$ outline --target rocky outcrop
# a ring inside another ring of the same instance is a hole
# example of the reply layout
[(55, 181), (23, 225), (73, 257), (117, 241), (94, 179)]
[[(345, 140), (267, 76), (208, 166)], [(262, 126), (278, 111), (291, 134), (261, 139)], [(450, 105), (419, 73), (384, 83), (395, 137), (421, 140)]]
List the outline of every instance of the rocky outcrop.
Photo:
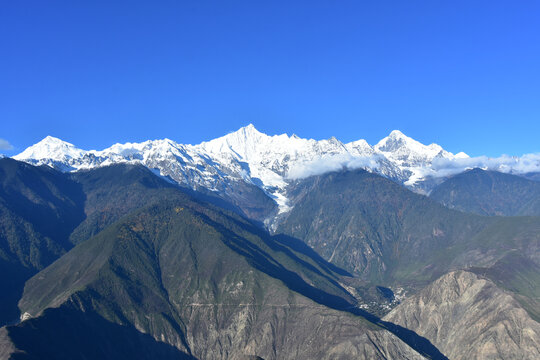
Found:
[(533, 320), (512, 296), (506, 293), (489, 280), (467, 271), (454, 271), (443, 276), (417, 294), (409, 298), (390, 312), (384, 319), (412, 330), (428, 339), (447, 356), (452, 359), (540, 359), (540, 324)]
[[(190, 318), (186, 320), (186, 338), (195, 357), (202, 359), (242, 359), (246, 356), (257, 356), (264, 359), (416, 359), (424, 359), (401, 340), (389, 332), (368, 324), (359, 317), (315, 304), (309, 300), (296, 297), (297, 304), (285, 305), (245, 306), (232, 310), (221, 307), (193, 308)], [(202, 325), (197, 319), (206, 319)]]
[[(264, 359), (416, 359), (424, 358), (390, 332), (381, 329), (368, 323), (360, 317), (319, 305), (300, 296), (293, 295), (291, 304), (252, 306), (246, 306), (228, 310), (218, 306), (190, 308), (185, 310), (192, 312), (189, 319), (185, 319), (187, 328), (186, 337), (193, 354), (199, 359), (241, 359), (245, 356), (258, 356)], [(197, 319), (206, 319), (202, 325)]]
[(540, 216), (540, 182), (527, 179), (521, 176), (480, 169), (476, 168), (457, 175), (447, 180), (433, 189), (429, 196), (444, 205), (457, 210), (489, 216)]
[(178, 335), (174, 329), (158, 325), (154, 329), (142, 328), (138, 331), (124, 325), (120, 326), (93, 315), (63, 308), (50, 310), (43, 316), (28, 320), (15, 327), (9, 327), (0, 331), (0, 359), (9, 359), (13, 356), (18, 359), (41, 359), (53, 355), (57, 358), (79, 358), (83, 355), (89, 358), (112, 359), (221, 359), (225, 360), (264, 359), (411, 359), (425, 359), (404, 342), (388, 331), (366, 324), (361, 318), (315, 304), (304, 298), (304, 303), (288, 306), (249, 306), (226, 309), (222, 306), (191, 307), (191, 318), (186, 319), (186, 345), (170, 341)]

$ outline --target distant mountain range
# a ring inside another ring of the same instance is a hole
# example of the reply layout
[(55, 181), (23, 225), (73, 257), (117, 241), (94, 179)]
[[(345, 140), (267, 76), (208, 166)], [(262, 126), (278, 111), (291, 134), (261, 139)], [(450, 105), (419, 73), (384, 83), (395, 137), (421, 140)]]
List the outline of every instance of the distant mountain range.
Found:
[[(471, 158), (465, 153), (452, 154), (436, 144), (424, 145), (396, 130), (372, 147), (364, 139), (344, 144), (335, 138), (324, 140), (303, 139), (295, 135), (289, 136), (285, 134), (272, 136), (261, 133), (252, 124), (222, 137), (196, 145), (180, 144), (168, 139), (114, 145), (101, 151), (80, 149), (71, 144), (49, 136), (13, 158), (36, 165), (46, 164), (62, 171), (71, 171), (94, 168), (117, 163), (141, 164), (182, 185), (197, 190), (206, 190), (219, 194), (248, 212), (255, 204), (246, 202), (239, 193), (258, 187), (278, 205), (277, 213), (288, 211), (292, 205), (286, 187), (294, 180), (345, 168), (353, 169), (360, 168), (377, 173), (404, 185), (417, 192), (427, 193), (445, 178), (469, 168), (480, 167), (510, 173), (525, 173), (540, 169), (540, 157), (528, 156), (521, 158)], [(256, 209), (258, 219), (267, 222), (276, 214), (269, 206), (266, 210)]]
[(266, 136), (250, 125), (226, 136), (197, 145), (181, 145), (169, 140), (117, 145), (101, 151), (86, 151), (50, 136), (13, 158), (0, 158), (0, 327), (0, 359), (239, 359), (539, 359), (540, 350), (540, 185), (535, 157), (484, 159), (449, 153), (436, 144), (425, 146), (395, 130), (373, 147), (362, 140), (344, 144), (334, 138), (318, 141), (284, 135)]
[[(205, 189), (219, 193), (242, 206), (241, 200), (234, 200), (239, 187), (256, 186), (261, 189), (277, 203), (280, 212), (288, 211), (290, 205), (285, 188), (292, 180), (343, 168), (362, 168), (375, 172), (405, 185), (416, 191), (427, 192), (432, 188), (434, 179), (460, 172), (464, 169), (482, 165), (464, 153), (452, 154), (436, 144), (424, 145), (395, 130), (374, 146), (369, 145), (364, 139), (344, 144), (335, 138), (324, 140), (302, 139), (295, 135), (289, 136), (285, 134), (272, 136), (261, 133), (252, 124), (222, 137), (196, 145), (183, 145), (168, 139), (148, 141), (137, 143), (116, 144), (104, 150), (82, 150), (69, 143), (49, 136), (13, 158), (36, 165), (46, 164), (62, 171), (88, 169), (118, 163), (142, 164), (183, 185), (195, 189)], [(509, 165), (507, 159), (496, 166), (498, 170), (509, 172), (520, 172), (520, 158), (512, 158), (513, 166)], [(493, 169), (494, 164), (483, 164)], [(536, 164), (540, 169), (540, 160)]]
[(523, 177), (498, 172), (479, 169), (472, 169), (452, 177), (436, 187), (431, 193), (430, 197), (449, 207), (463, 211), (489, 216), (522, 216), (527, 215), (540, 216), (540, 182), (527, 179)]

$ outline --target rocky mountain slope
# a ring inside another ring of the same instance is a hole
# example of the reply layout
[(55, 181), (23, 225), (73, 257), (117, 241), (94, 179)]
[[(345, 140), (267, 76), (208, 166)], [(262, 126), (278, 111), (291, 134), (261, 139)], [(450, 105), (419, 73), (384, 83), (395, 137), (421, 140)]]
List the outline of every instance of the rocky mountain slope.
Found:
[(472, 267), (467, 270), (490, 280), (500, 288), (511, 294), (529, 314), (535, 321), (540, 321), (540, 267), (537, 262), (531, 260), (518, 251), (512, 251), (490, 266), (486, 267)]
[(369, 281), (385, 285), (426, 284), (450, 270), (473, 266), (489, 266), (512, 250), (516, 250), (536, 263), (540, 263), (540, 217), (490, 218), (451, 210), (422, 195), (416, 194), (389, 180), (363, 170), (336, 172), (311, 178), (297, 184), (291, 193), (296, 205), (280, 223), (277, 232), (303, 240), (327, 260)]
[(429, 339), (451, 359), (538, 359), (540, 355), (540, 324), (532, 319), (513, 297), (500, 289), (492, 281), (467, 271), (457, 271), (446, 274), (415, 295), (407, 299), (388, 314), (385, 319), (413, 330)]
[(339, 283), (340, 273), (314, 254), (289, 247), (234, 213), (200, 202), (182, 193), (168, 193), (167, 199), (140, 209), (110, 225), (93, 237), (81, 243), (27, 282), (20, 306), (24, 321), (3, 331), (0, 341), (7, 345), (14, 359), (93, 357), (108, 358), (155, 358), (157, 354), (163, 358), (239, 359), (251, 358), (278, 359), (423, 358), (417, 351), (433, 358), (443, 358), (438, 350), (413, 333), (398, 334), (406, 343), (369, 317), (355, 315), (355, 300)]
[[(0, 325), (19, 319), (17, 303), (22, 293), (24, 282), (33, 275), (47, 266), (75, 245), (93, 236), (112, 223), (135, 209), (167, 198), (171, 191), (178, 196), (178, 187), (157, 176), (144, 167), (122, 164), (69, 174), (62, 173), (48, 167), (36, 167), (4, 157), (0, 162), (0, 268), (4, 275), (0, 279), (0, 291), (3, 295), (0, 299)], [(201, 194), (206, 200), (214, 200)]]
[[(49, 261), (24, 274), (25, 291), (8, 302), (13, 309), (18, 299), (23, 322), (0, 329), (0, 358), (23, 359), (60, 358), (164, 358), (189, 359), (432, 358), (437, 359), (486, 355), (496, 358), (536, 355), (538, 348), (537, 321), (540, 316), (540, 217), (486, 217), (452, 210), (383, 176), (361, 169), (342, 170), (287, 180), (286, 195), (293, 207), (276, 215), (278, 229), (273, 235), (244, 216), (245, 210), (214, 196), (217, 192), (189, 190), (143, 166), (122, 163), (62, 173), (47, 167), (37, 167), (5, 158), (1, 201), (6, 213), (0, 239), (11, 239), (4, 253), (19, 265), (48, 247), (35, 247), (28, 255), (14, 256), (11, 249), (17, 246), (28, 252), (25, 242), (35, 230), (36, 238), (59, 244), (60, 251), (51, 255)], [(365, 310), (386, 314), (404, 295), (410, 297), (393, 311), (404, 308), (402, 317), (380, 319)], [(240, 193), (252, 206), (262, 203), (251, 198), (261, 195), (272, 202), (261, 187), (249, 185), (261, 192)], [(414, 301), (424, 304), (430, 301), (429, 309), (403, 306)], [(459, 326), (472, 330), (467, 339), (457, 336)], [(447, 277), (454, 277), (461, 287), (453, 290)], [(453, 340), (438, 336), (446, 326)], [(412, 324), (413, 318), (414, 311), (423, 324)], [(367, 306), (372, 301), (383, 301), (378, 306)], [(462, 279), (458, 268), (471, 278)], [(27, 232), (9, 231), (14, 226)]]
[(452, 177), (436, 187), (430, 194), (431, 198), (449, 207), (462, 211), (491, 216), (497, 215), (501, 216), (540, 215), (540, 182), (526, 179), (520, 176), (478, 169), (473, 169)]
[(65, 175), (47, 167), (39, 168), (7, 158), (1, 158), (0, 163), (0, 271), (2, 275), (0, 279), (0, 326), (18, 318), (17, 302), (22, 293), (24, 282), (32, 275), (43, 269), (72, 247), (68, 236), (85, 217), (83, 206), (85, 196), (79, 184), (71, 180)]

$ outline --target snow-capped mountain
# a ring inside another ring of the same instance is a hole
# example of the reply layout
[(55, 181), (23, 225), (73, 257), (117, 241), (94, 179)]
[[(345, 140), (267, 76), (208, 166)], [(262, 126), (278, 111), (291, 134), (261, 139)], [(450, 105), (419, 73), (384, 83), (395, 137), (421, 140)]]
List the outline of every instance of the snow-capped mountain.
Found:
[(427, 146), (421, 144), (397, 131), (393, 132), (374, 147), (370, 146), (364, 139), (344, 144), (334, 137), (323, 140), (304, 139), (295, 135), (289, 136), (285, 134), (270, 136), (260, 132), (252, 124), (219, 138), (196, 145), (188, 145), (180, 144), (168, 139), (147, 141), (140, 143), (116, 144), (102, 151), (80, 149), (65, 141), (49, 136), (13, 158), (38, 165), (45, 164), (64, 171), (74, 171), (109, 165), (115, 163), (140, 163), (179, 183), (194, 189), (204, 188), (219, 193), (227, 193), (231, 183), (242, 181), (257, 186), (275, 200), (281, 212), (286, 211), (289, 205), (286, 195), (286, 187), (291, 180), (301, 177), (299, 169), (311, 169), (324, 162), (339, 167), (348, 166), (358, 159), (367, 159), (371, 160), (354, 167), (363, 167), (402, 182), (410, 181), (410, 168), (427, 168), (436, 156), (452, 159), (456, 157), (435, 144)]
[(453, 160), (457, 159), (468, 158), (469, 156), (462, 152), (455, 155), (443, 149), (440, 145), (436, 144), (425, 145), (411, 138), (406, 136), (398, 130), (393, 130), (389, 136), (382, 139), (374, 146), (375, 150), (381, 153), (394, 164), (404, 171), (410, 174), (404, 184), (411, 186), (431, 175), (435, 175), (432, 171), (431, 165), (435, 159), (444, 159)]
[(70, 167), (70, 164), (85, 156), (88, 152), (77, 148), (72, 144), (51, 136), (47, 136), (38, 143), (26, 149), (21, 153), (13, 157), (16, 159), (39, 165), (45, 164), (63, 171), (67, 171), (76, 169)]
[[(363, 139), (346, 145), (335, 138), (324, 140), (302, 139), (295, 135), (289, 136), (285, 134), (269, 136), (260, 132), (251, 124), (234, 132), (213, 140), (196, 145), (188, 145), (180, 144), (168, 139), (148, 141), (137, 143), (116, 144), (101, 151), (80, 149), (69, 143), (53, 137), (48, 136), (38, 143), (28, 148), (13, 158), (37, 165), (48, 165), (63, 171), (75, 171), (118, 163), (141, 163), (149, 168), (158, 170), (162, 176), (166, 176), (183, 185), (196, 189), (204, 188), (219, 193), (227, 193), (234, 182), (240, 181), (257, 186), (275, 200), (282, 212), (288, 210), (288, 201), (286, 195), (286, 188), (295, 169), (305, 167), (320, 161), (346, 156), (348, 160), (357, 158), (374, 157), (379, 154)], [(376, 166), (367, 167), (377, 169), (388, 177), (402, 178), (403, 174), (382, 156), (373, 161)]]
[(424, 145), (396, 130), (372, 147), (364, 139), (344, 144), (334, 137), (323, 140), (304, 139), (294, 135), (290, 136), (285, 134), (270, 136), (260, 132), (252, 124), (219, 138), (196, 145), (180, 144), (169, 139), (153, 140), (137, 143), (116, 144), (104, 150), (82, 150), (62, 140), (49, 136), (15, 156), (15, 159), (38, 165), (46, 164), (63, 171), (75, 171), (118, 163), (140, 163), (185, 186), (195, 189), (207, 189), (226, 197), (238, 192), (238, 186), (255, 186), (261, 189), (277, 203), (280, 212), (288, 211), (290, 205), (287, 196), (287, 186), (293, 180), (342, 168), (363, 168), (383, 175), (414, 189), (420, 189), (420, 185), (425, 179), (438, 176), (440, 171), (447, 175), (476, 163), (464, 153), (452, 154), (436, 144)]
[(398, 130), (393, 130), (389, 136), (382, 139), (374, 147), (374, 149), (384, 154), (389, 159), (401, 166), (406, 166), (410, 167), (419, 166), (423, 166), (437, 158), (465, 158), (469, 156), (462, 152), (455, 155), (443, 149), (440, 145), (436, 144), (425, 145), (411, 138), (406, 136)]

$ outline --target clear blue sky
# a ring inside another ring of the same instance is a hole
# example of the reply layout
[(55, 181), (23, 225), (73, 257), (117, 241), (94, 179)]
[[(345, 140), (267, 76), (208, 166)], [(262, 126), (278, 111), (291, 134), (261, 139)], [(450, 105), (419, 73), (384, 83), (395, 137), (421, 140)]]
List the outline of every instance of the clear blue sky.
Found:
[(10, 156), (50, 134), (87, 149), (101, 149), (116, 142), (137, 141), (167, 137), (183, 143), (195, 143), (225, 134), (251, 122), (260, 130), (270, 134), (285, 132), (318, 139), (335, 136), (344, 142), (364, 138), (372, 144), (396, 128), (424, 143), (437, 142), (452, 152), (464, 151), (472, 155), (520, 154), (540, 151), (540, 2), (535, 0), (505, 1), (382, 1), (231, 1), (133, 1), (4, 1), (0, 7), (0, 137), (10, 142), (16, 149), (0, 151)]

